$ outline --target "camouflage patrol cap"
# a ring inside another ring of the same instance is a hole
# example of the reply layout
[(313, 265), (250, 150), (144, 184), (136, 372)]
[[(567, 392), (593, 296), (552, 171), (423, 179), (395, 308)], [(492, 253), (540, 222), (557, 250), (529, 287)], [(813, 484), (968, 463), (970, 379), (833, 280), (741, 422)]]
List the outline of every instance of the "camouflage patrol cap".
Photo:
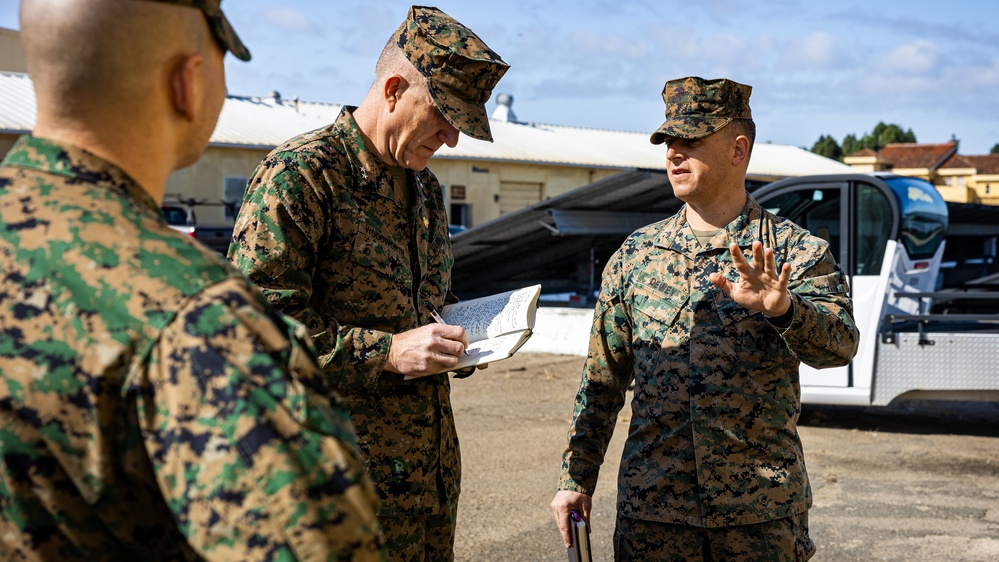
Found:
[(485, 105), (491, 95), (492, 90), (509, 67), (506, 63), (469, 29), (435, 7), (412, 6), (408, 16), (393, 35), (392, 40), (405, 54), (409, 60), (426, 79), (429, 92), (437, 107), (448, 122), (461, 132), (476, 139), (493, 141)]
[(191, 7), (199, 9), (205, 14), (213, 34), (224, 49), (243, 61), (251, 60), (251, 54), (236, 33), (220, 6), (222, 0), (149, 0), (165, 3)]
[(667, 137), (691, 139), (704, 137), (718, 131), (735, 119), (752, 119), (749, 103), (752, 87), (726, 79), (705, 80), (699, 77), (686, 77), (666, 82), (662, 94), (666, 107), (666, 120), (658, 130), (652, 134), (650, 139), (653, 144), (662, 144)]

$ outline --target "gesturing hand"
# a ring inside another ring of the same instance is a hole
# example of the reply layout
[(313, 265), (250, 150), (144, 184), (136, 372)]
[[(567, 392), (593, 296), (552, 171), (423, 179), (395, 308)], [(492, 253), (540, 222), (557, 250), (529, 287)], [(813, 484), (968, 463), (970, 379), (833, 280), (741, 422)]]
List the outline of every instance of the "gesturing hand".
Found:
[(731, 282), (721, 273), (711, 273), (710, 281), (738, 304), (748, 309), (763, 312), (766, 316), (776, 317), (786, 312), (791, 305), (791, 300), (787, 290), (790, 277), (791, 266), (785, 262), (778, 274), (772, 248), (764, 249), (761, 241), (755, 241), (752, 246), (753, 262), (749, 263), (736, 243), (731, 244), (729, 248), (735, 266), (741, 279), (737, 282)]

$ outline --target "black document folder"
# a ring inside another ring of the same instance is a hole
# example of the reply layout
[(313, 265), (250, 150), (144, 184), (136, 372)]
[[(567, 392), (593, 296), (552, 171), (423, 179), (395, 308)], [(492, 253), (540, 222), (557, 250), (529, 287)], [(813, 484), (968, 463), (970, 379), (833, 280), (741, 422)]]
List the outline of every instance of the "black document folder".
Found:
[(568, 549), (568, 556), (569, 562), (592, 562), (592, 557), (587, 527), (578, 511), (570, 511), (570, 527), (571, 545)]

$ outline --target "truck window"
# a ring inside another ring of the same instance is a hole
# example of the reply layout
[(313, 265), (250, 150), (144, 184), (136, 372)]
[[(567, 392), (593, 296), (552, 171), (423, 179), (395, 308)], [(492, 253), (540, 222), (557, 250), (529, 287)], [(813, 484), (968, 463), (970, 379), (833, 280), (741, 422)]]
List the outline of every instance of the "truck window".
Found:
[(776, 215), (786, 218), (808, 230), (814, 235), (829, 242), (831, 255), (839, 261), (840, 255), (841, 235), (840, 216), (841, 188), (810, 188), (784, 193), (767, 200), (764, 204), (768, 211)]
[(856, 242), (856, 267), (854, 275), (879, 275), (887, 243), (891, 236), (891, 230), (893, 221), (891, 204), (884, 192), (871, 184), (859, 183), (855, 191), (856, 195), (854, 214), (854, 238)]
[(184, 208), (173, 206), (162, 206), (161, 210), (168, 225), (187, 225), (187, 213)]
[(944, 240), (948, 224), (948, 213), (946, 204), (935, 188), (925, 180), (905, 177), (894, 177), (885, 180), (898, 197), (901, 209), (902, 221), (900, 239), (910, 259), (925, 259), (932, 258)]

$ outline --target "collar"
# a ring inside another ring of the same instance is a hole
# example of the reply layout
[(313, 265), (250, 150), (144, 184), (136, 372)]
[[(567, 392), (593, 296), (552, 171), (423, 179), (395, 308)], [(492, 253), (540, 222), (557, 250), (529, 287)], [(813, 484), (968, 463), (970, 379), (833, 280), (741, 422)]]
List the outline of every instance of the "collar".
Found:
[(29, 135), (25, 135), (18, 139), (2, 162), (3, 166), (18, 167), (63, 177), (78, 183), (84, 182), (117, 191), (135, 202), (159, 215), (159, 205), (137, 182), (118, 166), (79, 147)]
[[(379, 160), (367, 146), (363, 136), (352, 114), (357, 106), (344, 106), (337, 118), (334, 125), (350, 159), (352, 167), (357, 168), (355, 176), (361, 180), (355, 184), (356, 189), (373, 192), (383, 197), (394, 199), (394, 184), (389, 165)], [(422, 192), (431, 181), (431, 175), (427, 167), (417, 173), (407, 169), (407, 176), (415, 176), (418, 195), (421, 199), (427, 195)]]
[[(743, 248), (749, 248), (755, 240), (763, 240), (765, 247), (772, 247), (774, 243), (772, 232), (772, 227), (765, 212), (752, 196), (747, 194), (747, 201), (741, 213), (723, 228), (729, 241), (733, 241)], [(665, 248), (684, 253), (689, 249), (694, 249), (694, 254), (700, 247), (688, 226), (686, 215), (686, 204), (680, 210), (664, 224), (654, 239), (654, 244), (659, 247)]]
[(386, 167), (368, 148), (358, 125), (351, 114), (358, 108), (354, 106), (344, 106), (335, 122), (335, 126), (350, 158), (352, 166), (358, 168), (354, 176), (363, 180), (357, 184), (359, 189), (374, 191), (384, 197), (392, 197), (392, 188), (391, 177)]

